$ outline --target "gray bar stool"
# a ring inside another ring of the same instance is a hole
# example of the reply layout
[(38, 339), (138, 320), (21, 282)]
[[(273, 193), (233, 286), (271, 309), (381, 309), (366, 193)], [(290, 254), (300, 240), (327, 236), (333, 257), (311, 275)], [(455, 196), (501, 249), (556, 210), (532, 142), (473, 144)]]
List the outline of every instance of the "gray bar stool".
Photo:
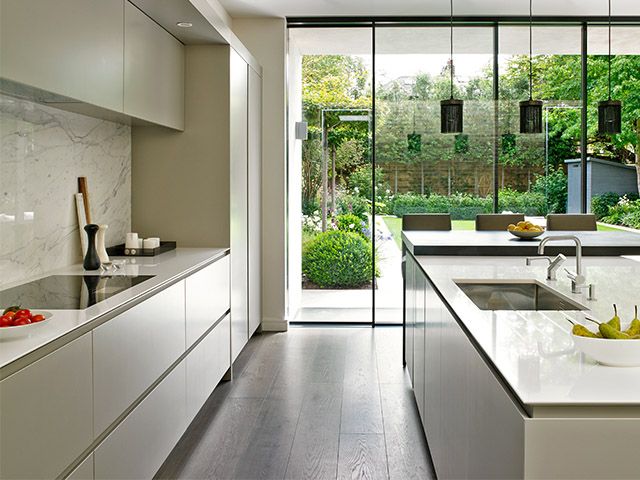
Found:
[(596, 219), (594, 214), (548, 214), (546, 218), (548, 231), (596, 231), (597, 229)]
[(506, 231), (509, 224), (516, 224), (521, 221), (524, 221), (524, 214), (477, 214), (475, 226), (477, 231)]

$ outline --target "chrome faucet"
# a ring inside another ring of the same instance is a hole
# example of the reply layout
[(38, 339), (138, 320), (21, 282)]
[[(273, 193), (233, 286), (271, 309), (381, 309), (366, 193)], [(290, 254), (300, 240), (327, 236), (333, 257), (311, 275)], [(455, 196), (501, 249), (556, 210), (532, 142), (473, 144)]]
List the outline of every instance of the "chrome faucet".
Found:
[(576, 248), (576, 271), (572, 272), (565, 268), (568, 277), (571, 281), (572, 293), (577, 293), (582, 289), (587, 288), (589, 289), (588, 300), (595, 300), (595, 288), (594, 284), (586, 285), (586, 279), (582, 272), (582, 245), (580, 239), (573, 235), (559, 235), (557, 236), (550, 236), (543, 238), (538, 247), (538, 254), (543, 256), (546, 244), (552, 241), (563, 241), (567, 240), (575, 242)]
[(548, 262), (547, 271), (547, 280), (557, 280), (557, 271), (560, 267), (566, 260), (566, 258), (563, 254), (559, 254), (553, 258), (547, 256), (531, 257), (526, 257), (526, 265), (529, 266), (535, 261), (540, 260), (544, 260)]

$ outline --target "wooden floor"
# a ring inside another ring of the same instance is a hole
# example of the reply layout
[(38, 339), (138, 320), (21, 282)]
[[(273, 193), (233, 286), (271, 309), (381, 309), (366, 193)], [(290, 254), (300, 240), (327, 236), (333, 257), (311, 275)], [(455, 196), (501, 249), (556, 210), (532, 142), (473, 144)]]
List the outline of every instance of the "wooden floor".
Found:
[(234, 365), (234, 380), (219, 385), (157, 474), (156, 478), (213, 479), (371, 479), (426, 480), (435, 478), (426, 443), (406, 374), (401, 365), (401, 327), (330, 327), (293, 327), (286, 333), (255, 335)]

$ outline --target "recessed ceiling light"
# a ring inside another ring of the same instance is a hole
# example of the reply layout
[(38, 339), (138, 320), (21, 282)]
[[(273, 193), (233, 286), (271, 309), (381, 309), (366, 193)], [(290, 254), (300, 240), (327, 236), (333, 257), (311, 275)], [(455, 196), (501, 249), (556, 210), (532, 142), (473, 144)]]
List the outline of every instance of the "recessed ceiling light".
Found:
[(193, 26), (194, 25), (190, 22), (178, 22), (176, 25), (179, 27), (185, 28), (189, 28)]

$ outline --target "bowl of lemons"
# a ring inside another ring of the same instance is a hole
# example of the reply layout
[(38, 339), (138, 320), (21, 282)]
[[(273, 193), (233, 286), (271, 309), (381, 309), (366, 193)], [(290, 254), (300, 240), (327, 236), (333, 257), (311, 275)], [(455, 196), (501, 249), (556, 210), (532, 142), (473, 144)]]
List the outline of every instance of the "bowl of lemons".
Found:
[(618, 367), (640, 367), (640, 321), (637, 306), (635, 308), (635, 316), (624, 329), (616, 308), (614, 304), (614, 316), (606, 322), (601, 323), (592, 319), (587, 319), (598, 326), (591, 329), (584, 325), (573, 322), (572, 335), (575, 347), (580, 351), (603, 365)]
[(521, 221), (516, 224), (510, 224), (507, 229), (511, 234), (521, 239), (532, 239), (538, 237), (544, 233), (544, 227), (534, 224), (528, 221)]

